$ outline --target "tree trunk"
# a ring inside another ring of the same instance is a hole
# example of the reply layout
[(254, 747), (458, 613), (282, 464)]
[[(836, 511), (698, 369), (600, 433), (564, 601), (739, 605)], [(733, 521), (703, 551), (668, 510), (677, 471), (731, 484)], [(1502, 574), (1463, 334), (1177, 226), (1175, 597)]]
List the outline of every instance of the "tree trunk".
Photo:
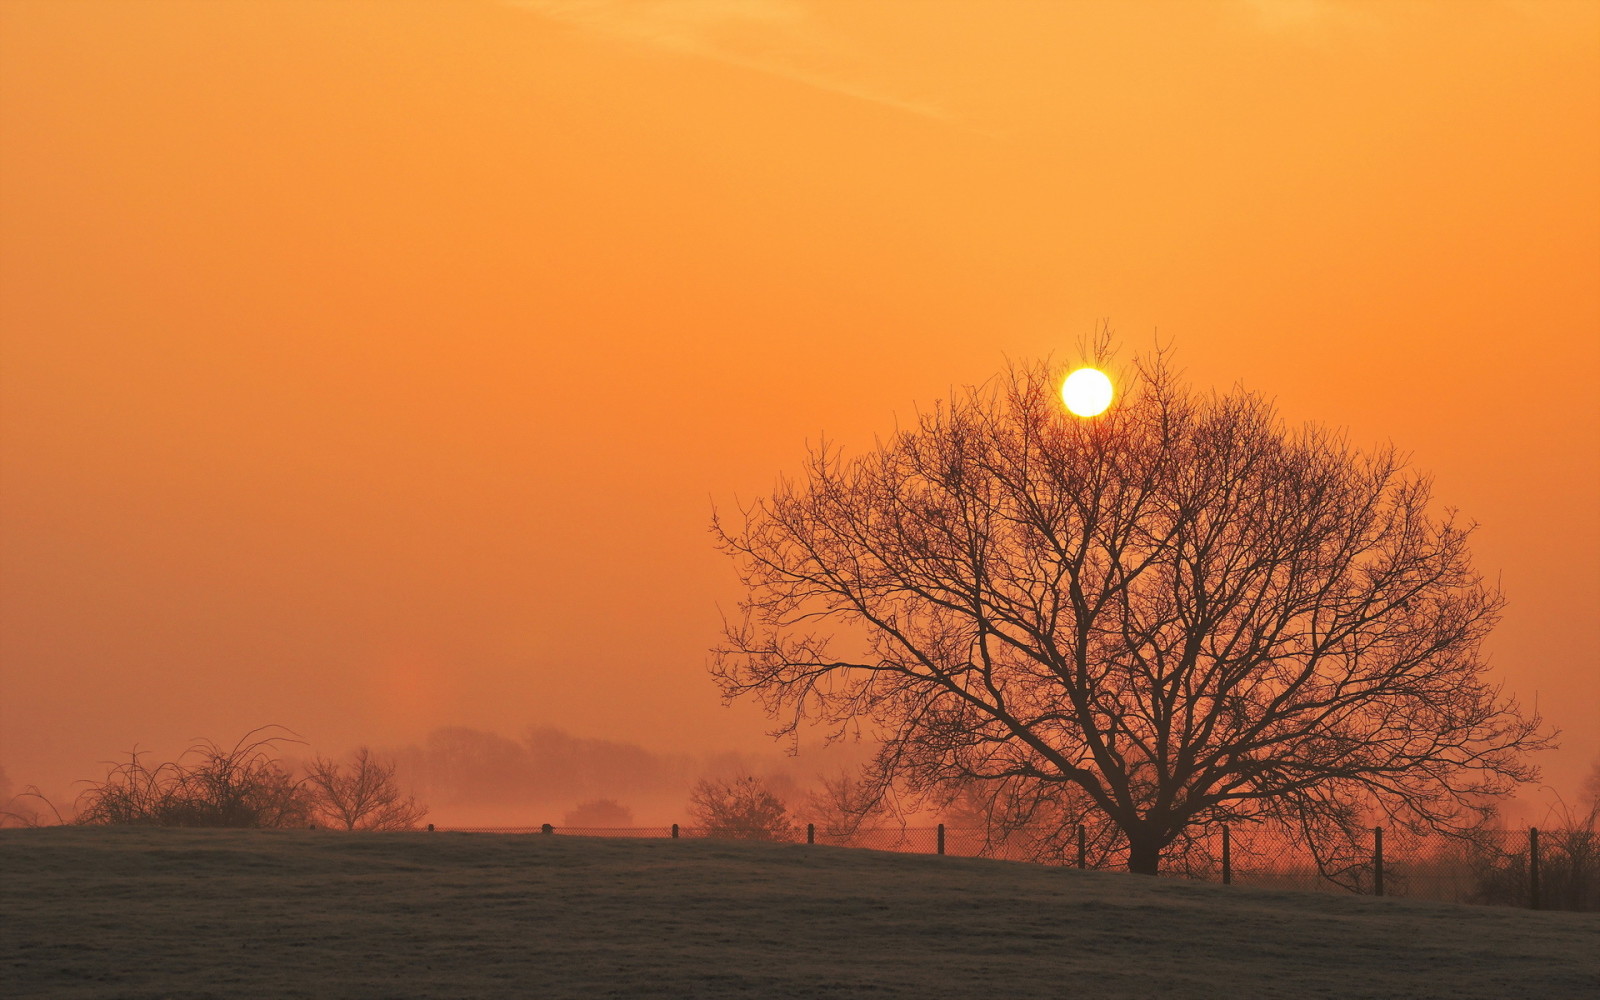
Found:
[(1158, 874), (1161, 849), (1160, 843), (1152, 839), (1130, 838), (1130, 847), (1128, 869), (1131, 873), (1154, 875)]

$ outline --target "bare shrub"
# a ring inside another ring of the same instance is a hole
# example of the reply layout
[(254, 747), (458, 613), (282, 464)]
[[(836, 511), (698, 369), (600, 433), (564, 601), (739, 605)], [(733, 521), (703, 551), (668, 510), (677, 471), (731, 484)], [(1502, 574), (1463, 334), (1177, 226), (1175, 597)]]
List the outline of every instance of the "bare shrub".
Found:
[(735, 839), (781, 841), (794, 839), (794, 829), (788, 817), (786, 805), (767, 789), (761, 779), (752, 776), (734, 780), (718, 780), (702, 779), (692, 788), (688, 812), (697, 827), (703, 828), (707, 836)]
[(380, 759), (365, 745), (353, 752), (349, 762), (344, 765), (318, 755), (307, 768), (305, 784), (313, 815), (326, 826), (349, 831), (393, 831), (413, 829), (429, 810), (400, 790), (395, 778), (397, 766), (394, 762)]
[(280, 742), (303, 742), (294, 736), (260, 735), (278, 726), (255, 728), (229, 748), (208, 740), (197, 741), (178, 760), (149, 765), (136, 747), (126, 761), (112, 766), (105, 779), (92, 783), (79, 798), (80, 809), (76, 822), (89, 825), (132, 825), (196, 827), (279, 828), (306, 825), (310, 815), (310, 801), (301, 786), (274, 755)]
[[(1548, 821), (1539, 827), (1539, 906), (1546, 909), (1600, 911), (1600, 759), (1595, 762), (1585, 783), (1579, 805), (1576, 809), (1562, 802), (1551, 810)], [(1473, 859), (1476, 882), (1472, 902), (1526, 905), (1530, 902), (1532, 879), (1530, 838), (1520, 830), (1509, 840), (1487, 836), (1477, 841)]]
[(15, 791), (4, 768), (0, 766), (0, 828), (11, 827), (35, 827), (47, 825), (60, 825), (66, 822), (57, 806), (34, 785), (27, 785), (20, 791)]

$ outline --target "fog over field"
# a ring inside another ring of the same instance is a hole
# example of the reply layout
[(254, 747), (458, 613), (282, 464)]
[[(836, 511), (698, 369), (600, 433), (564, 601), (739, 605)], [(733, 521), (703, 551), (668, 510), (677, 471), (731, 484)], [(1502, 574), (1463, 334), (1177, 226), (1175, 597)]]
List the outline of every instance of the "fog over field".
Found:
[[(597, 739), (550, 726), (528, 726), (511, 735), (463, 726), (441, 726), (410, 742), (375, 749), (381, 759), (395, 763), (397, 784), (429, 809), (424, 821), (443, 827), (526, 827), (548, 822), (562, 826), (580, 806), (603, 800), (617, 804), (631, 820), (606, 826), (662, 826), (689, 821), (686, 812), (691, 787), (702, 778), (722, 779), (755, 776), (785, 803), (797, 819), (805, 820), (807, 795), (821, 788), (822, 780), (861, 766), (876, 747), (876, 743), (845, 741), (828, 746), (808, 745), (800, 754), (787, 754), (783, 744), (772, 744), (763, 752), (662, 752), (628, 741)], [(43, 799), (29, 793), (29, 783), (0, 764), (0, 826), (55, 822), (54, 809), (70, 821), (82, 791), (105, 779), (111, 763), (126, 761), (128, 752), (137, 748), (147, 766), (179, 758), (183, 745), (161, 740), (126, 748), (116, 760), (85, 769), (77, 782), (42, 788)], [(270, 752), (297, 776), (316, 754), (329, 754), (328, 746), (294, 741), (292, 730), (269, 726), (250, 737), (280, 737)], [(231, 747), (241, 734), (220, 734), (215, 742)]]
[(861, 850), (700, 840), (624, 840), (533, 835), (447, 834), (340, 835), (330, 833), (59, 828), (0, 832), (0, 976), (7, 996), (69, 998), (341, 997), (1061, 997), (1577, 998), (1600, 991), (1600, 916), (1313, 893), (1276, 892), (985, 860), (887, 854)]
[(688, 821), (685, 811), (692, 785), (699, 779), (756, 776), (801, 819), (807, 792), (819, 789), (822, 778), (863, 764), (877, 744), (845, 742), (826, 747), (812, 746), (792, 757), (777, 743), (766, 752), (662, 753), (631, 742), (587, 738), (550, 726), (528, 727), (515, 737), (459, 726), (435, 728), (422, 740), (390, 751), (400, 778), (431, 811), (427, 819), (441, 826), (529, 826), (548, 822), (561, 826), (570, 812), (585, 803), (611, 799), (629, 812), (634, 826), (659, 826)]

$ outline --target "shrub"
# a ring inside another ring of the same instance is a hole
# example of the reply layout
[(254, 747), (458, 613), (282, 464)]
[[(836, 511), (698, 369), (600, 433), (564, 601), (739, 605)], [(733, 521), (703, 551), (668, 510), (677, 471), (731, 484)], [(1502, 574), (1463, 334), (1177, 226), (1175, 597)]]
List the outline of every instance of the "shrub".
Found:
[(793, 827), (788, 818), (785, 804), (769, 791), (759, 778), (749, 777), (735, 780), (701, 780), (692, 789), (688, 811), (696, 825), (704, 829), (707, 836), (737, 839), (780, 841), (793, 839)]
[(131, 750), (127, 762), (113, 765), (104, 780), (94, 783), (80, 797), (81, 808), (76, 822), (89, 825), (134, 825), (195, 827), (279, 828), (306, 825), (313, 809), (309, 795), (274, 755), (278, 743), (298, 740), (291, 737), (258, 735), (273, 727), (262, 727), (248, 733), (229, 749), (207, 739), (196, 743), (176, 760), (150, 766), (137, 749)]
[[(1552, 825), (1539, 828), (1539, 906), (1543, 909), (1600, 912), (1600, 763), (1591, 781), (1590, 806), (1586, 812), (1575, 812), (1563, 806)], [(1487, 837), (1474, 846), (1475, 890), (1470, 901), (1523, 906), (1531, 903), (1530, 839), (1526, 833), (1520, 831), (1501, 844)]]

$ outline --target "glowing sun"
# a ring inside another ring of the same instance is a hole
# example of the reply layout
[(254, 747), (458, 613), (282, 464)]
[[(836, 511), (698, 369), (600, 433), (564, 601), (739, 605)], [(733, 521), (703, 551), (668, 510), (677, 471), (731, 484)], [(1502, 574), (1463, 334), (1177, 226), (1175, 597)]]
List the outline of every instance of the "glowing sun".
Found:
[(1064, 403), (1071, 412), (1081, 417), (1090, 417), (1100, 414), (1110, 405), (1114, 392), (1110, 378), (1095, 368), (1085, 367), (1073, 371), (1063, 383), (1061, 393)]

